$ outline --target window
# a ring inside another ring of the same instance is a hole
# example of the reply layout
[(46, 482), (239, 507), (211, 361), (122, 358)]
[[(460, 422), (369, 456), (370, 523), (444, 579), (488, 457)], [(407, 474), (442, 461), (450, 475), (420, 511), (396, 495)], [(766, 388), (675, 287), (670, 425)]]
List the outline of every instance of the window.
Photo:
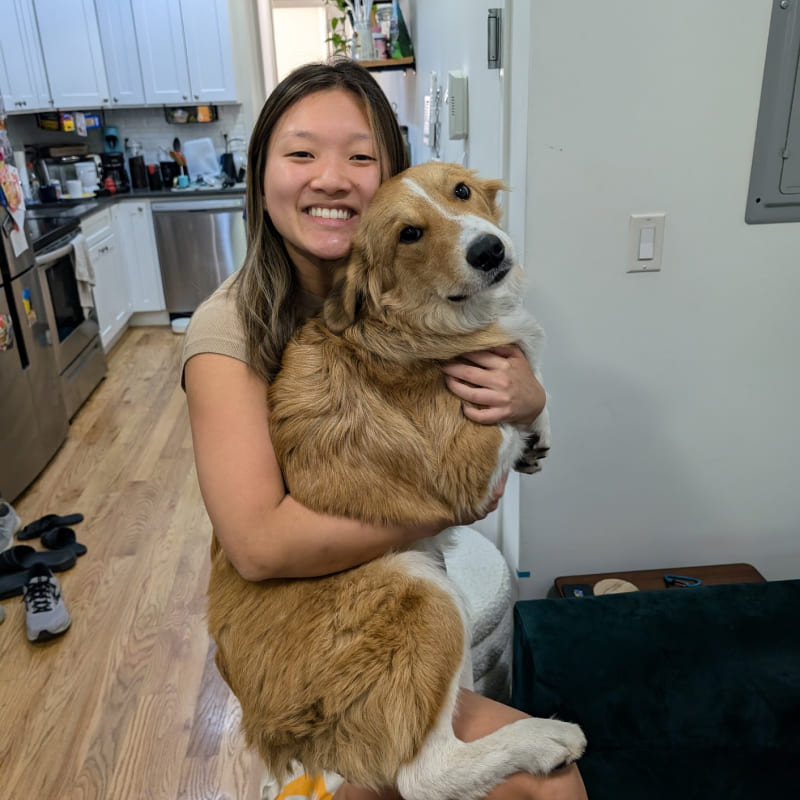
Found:
[(773, 5), (765, 63), (761, 97), (745, 218), (749, 224), (800, 221), (800, 0), (773, 0)]

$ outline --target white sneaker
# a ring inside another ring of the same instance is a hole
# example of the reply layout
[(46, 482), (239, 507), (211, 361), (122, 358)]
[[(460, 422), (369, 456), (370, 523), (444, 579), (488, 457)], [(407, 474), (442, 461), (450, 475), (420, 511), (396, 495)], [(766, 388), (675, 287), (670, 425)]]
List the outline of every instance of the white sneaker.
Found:
[(71, 619), (62, 598), (60, 584), (49, 568), (40, 563), (34, 563), (30, 569), (24, 589), (24, 598), (26, 614), (27, 639), (32, 642), (49, 640), (63, 633), (70, 627)]
[(21, 522), (19, 517), (13, 507), (6, 501), (0, 499), (0, 553), (11, 546), (14, 535), (21, 527)]

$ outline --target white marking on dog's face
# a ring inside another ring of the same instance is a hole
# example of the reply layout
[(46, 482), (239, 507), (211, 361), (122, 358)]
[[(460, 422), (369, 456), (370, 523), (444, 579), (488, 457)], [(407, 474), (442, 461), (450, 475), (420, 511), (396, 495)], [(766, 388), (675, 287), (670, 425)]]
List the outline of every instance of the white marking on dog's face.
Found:
[[(460, 213), (457, 207), (449, 208), (415, 179), (403, 176), (402, 182), (411, 192), (414, 197), (423, 200), (426, 209), (423, 216), (433, 221), (431, 214), (456, 227), (458, 234), (457, 239), (451, 239), (446, 263), (439, 259), (436, 266), (447, 267), (453, 284), (446, 288), (446, 298), (452, 302), (463, 303), (479, 293), (502, 281), (505, 276), (517, 263), (512, 241), (494, 220), (465, 209)], [(495, 267), (484, 269), (473, 266), (468, 257), (469, 249), (485, 236), (496, 237), (502, 245), (504, 254), (501, 263)], [(432, 231), (435, 227), (432, 221), (429, 227)], [(431, 247), (430, 241), (422, 245)], [(477, 188), (470, 191), (481, 191)]]
[(463, 214), (456, 214), (451, 212), (444, 206), (432, 198), (428, 192), (413, 179), (405, 177), (403, 181), (414, 193), (432, 206), (442, 217), (457, 224), (461, 229), (460, 244), (465, 253), (473, 241), (481, 234), (493, 234), (500, 238), (507, 252), (511, 252), (513, 257), (513, 246), (509, 237), (493, 222), (483, 217), (471, 213)]

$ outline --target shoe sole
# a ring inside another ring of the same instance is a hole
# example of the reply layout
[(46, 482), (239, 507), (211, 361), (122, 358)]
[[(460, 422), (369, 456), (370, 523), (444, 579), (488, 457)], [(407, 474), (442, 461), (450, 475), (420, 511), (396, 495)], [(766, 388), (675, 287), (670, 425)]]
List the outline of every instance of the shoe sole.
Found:
[(58, 637), (67, 631), (71, 625), (71, 618), (64, 626), (54, 630), (42, 630), (32, 636), (30, 631), (27, 632), (27, 637), (30, 642), (34, 643), (48, 641)]

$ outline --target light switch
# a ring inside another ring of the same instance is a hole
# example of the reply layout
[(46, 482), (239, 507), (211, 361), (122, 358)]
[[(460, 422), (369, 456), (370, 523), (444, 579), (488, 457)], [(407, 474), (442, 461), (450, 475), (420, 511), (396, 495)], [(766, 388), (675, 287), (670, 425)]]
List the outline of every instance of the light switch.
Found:
[(665, 220), (665, 216), (663, 212), (648, 214), (634, 214), (630, 215), (627, 268), (627, 272), (653, 272), (661, 270)]
[(650, 261), (654, 259), (655, 239), (655, 226), (648, 226), (641, 227), (639, 235), (639, 243), (638, 260), (643, 261)]

